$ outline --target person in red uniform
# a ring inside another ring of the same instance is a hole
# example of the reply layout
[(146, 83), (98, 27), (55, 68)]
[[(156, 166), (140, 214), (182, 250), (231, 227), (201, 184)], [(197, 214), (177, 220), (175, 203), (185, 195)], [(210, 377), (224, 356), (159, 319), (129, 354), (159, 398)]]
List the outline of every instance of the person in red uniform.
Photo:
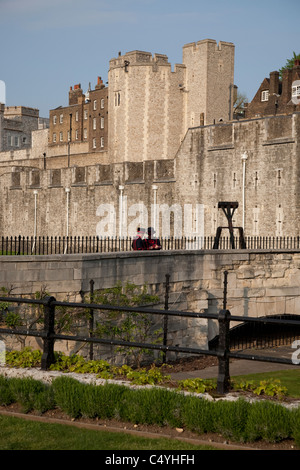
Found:
[(145, 230), (146, 229), (138, 227), (137, 231), (137, 235), (135, 236), (133, 240), (132, 245), (133, 250), (137, 251), (138, 250), (147, 250), (146, 241), (144, 240)]
[(158, 250), (162, 249), (161, 244), (159, 238), (156, 238), (155, 235), (155, 231), (153, 227), (148, 227), (147, 231), (148, 233), (148, 237), (146, 240), (147, 250)]

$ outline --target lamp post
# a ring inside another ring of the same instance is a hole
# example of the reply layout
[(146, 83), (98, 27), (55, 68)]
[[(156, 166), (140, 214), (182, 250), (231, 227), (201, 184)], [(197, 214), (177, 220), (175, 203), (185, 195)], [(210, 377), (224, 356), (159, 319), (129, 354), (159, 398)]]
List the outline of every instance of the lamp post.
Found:
[(37, 232), (37, 199), (38, 191), (36, 190), (34, 190), (34, 225), (34, 238), (32, 248), (32, 254), (33, 252), (35, 247)]
[(152, 185), (152, 189), (154, 193), (153, 204), (153, 205), (152, 224), (155, 231), (157, 228), (157, 223), (156, 225), (157, 219), (157, 192), (158, 188), (156, 185)]
[(120, 192), (119, 201), (119, 236), (121, 239), (123, 232), (123, 194), (124, 186), (120, 185), (119, 188)]
[(242, 227), (244, 231), (245, 229), (245, 192), (246, 174), (246, 163), (248, 156), (246, 152), (244, 152), (241, 157), (243, 165), (243, 173), (242, 192)]
[(66, 235), (69, 236), (69, 198), (70, 188), (65, 188), (66, 196), (67, 196), (66, 209)]
[[(68, 239), (69, 233), (69, 200), (70, 188), (65, 188), (66, 196), (67, 196), (66, 207), (66, 235)], [(68, 242), (67, 240), (65, 248), (64, 253), (66, 253), (68, 244)]]

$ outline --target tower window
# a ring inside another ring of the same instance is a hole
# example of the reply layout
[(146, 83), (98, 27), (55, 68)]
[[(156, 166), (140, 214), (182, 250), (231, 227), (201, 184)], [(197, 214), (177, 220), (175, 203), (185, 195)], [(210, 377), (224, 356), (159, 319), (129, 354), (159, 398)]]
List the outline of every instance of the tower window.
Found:
[(262, 90), (261, 97), (261, 101), (264, 102), (269, 100), (269, 90), (264, 90), (263, 92)]

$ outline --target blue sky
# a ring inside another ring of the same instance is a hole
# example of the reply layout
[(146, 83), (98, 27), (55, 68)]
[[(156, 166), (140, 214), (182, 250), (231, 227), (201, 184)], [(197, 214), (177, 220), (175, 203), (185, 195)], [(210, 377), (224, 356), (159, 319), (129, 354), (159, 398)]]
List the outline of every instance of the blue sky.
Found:
[(300, 53), (300, 32), (299, 24), (300, 0), (213, 0), (84, 0), (0, 0), (0, 35), (1, 45), (0, 78), (6, 84), (6, 106), (20, 105), (38, 108), (42, 117), (48, 117), (50, 109), (68, 104), (69, 87), (81, 82), (83, 90), (87, 89), (90, 81), (93, 89), (99, 75), (106, 81), (110, 59), (117, 56), (119, 51), (123, 53), (137, 49), (167, 55), (172, 65), (182, 62), (182, 45), (207, 38), (235, 43), (235, 84), (251, 101), (261, 82), (271, 71), (280, 69), (294, 53)]

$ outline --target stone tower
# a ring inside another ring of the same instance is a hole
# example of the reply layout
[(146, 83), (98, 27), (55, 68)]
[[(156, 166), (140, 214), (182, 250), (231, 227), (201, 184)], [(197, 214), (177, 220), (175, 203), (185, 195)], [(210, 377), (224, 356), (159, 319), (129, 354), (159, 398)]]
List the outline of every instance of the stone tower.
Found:
[(183, 64), (176, 64), (173, 71), (166, 55), (138, 51), (132, 51), (111, 60), (108, 77), (109, 81), (109, 141), (110, 157), (112, 162), (143, 161), (174, 158), (188, 128), (231, 119), (233, 98), (234, 62), (234, 44), (226, 42), (215, 43), (216, 41), (207, 39), (196, 43), (188, 44), (183, 47)]
[(183, 107), (183, 95), (181, 87), (184, 82), (185, 72), (185, 65), (176, 65), (173, 72), (167, 56), (140, 51), (132, 51), (110, 61), (109, 78), (109, 147), (113, 161), (140, 161), (173, 158), (184, 135), (184, 127), (182, 111)]
[(188, 44), (183, 47), (183, 63), (186, 67), (185, 82), (185, 99), (184, 120), (186, 128), (212, 124), (222, 121), (227, 121), (232, 119), (232, 113), (234, 96), (234, 44), (222, 41), (217, 44), (215, 40), (206, 39), (195, 43)]

